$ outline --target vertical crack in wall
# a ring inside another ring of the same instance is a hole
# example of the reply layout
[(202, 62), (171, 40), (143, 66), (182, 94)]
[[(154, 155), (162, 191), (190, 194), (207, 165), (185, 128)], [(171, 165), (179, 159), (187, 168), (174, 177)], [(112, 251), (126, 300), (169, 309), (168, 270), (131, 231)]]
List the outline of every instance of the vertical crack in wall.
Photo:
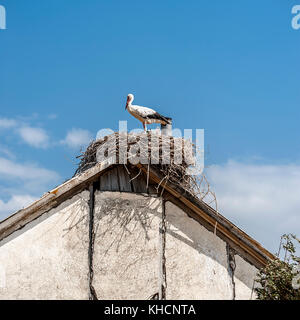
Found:
[(232, 287), (232, 300), (235, 300), (236, 294), (235, 289), (235, 285), (234, 274), (236, 266), (235, 259), (235, 253), (234, 249), (231, 248), (227, 242), (226, 248), (227, 254), (228, 268), (228, 272), (231, 279)]
[(161, 300), (165, 300), (166, 298), (166, 290), (167, 286), (166, 275), (166, 260), (165, 256), (166, 238), (166, 216), (165, 205), (165, 201), (166, 200), (162, 199), (162, 216), (159, 229), (159, 243), (160, 253), (159, 258), (160, 268), (160, 272), (159, 274), (160, 278), (159, 299)]
[(89, 201), (89, 241), (88, 262), (89, 271), (88, 269), (89, 294), (89, 300), (98, 300), (96, 292), (93, 286), (93, 274), (94, 276), (93, 267), (94, 243), (95, 239), (94, 226), (94, 212), (95, 204), (94, 206), (95, 200), (95, 192), (93, 183), (91, 183), (89, 189), (90, 194)]

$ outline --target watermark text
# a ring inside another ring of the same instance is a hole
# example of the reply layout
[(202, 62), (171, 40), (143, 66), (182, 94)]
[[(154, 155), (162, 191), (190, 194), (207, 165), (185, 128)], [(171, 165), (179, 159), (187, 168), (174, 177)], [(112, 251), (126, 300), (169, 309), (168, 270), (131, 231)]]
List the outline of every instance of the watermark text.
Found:
[(5, 30), (6, 28), (6, 10), (4, 6), (2, 5), (0, 5), (0, 29)]
[(114, 131), (108, 128), (99, 130), (96, 139), (104, 139), (102, 144), (98, 147), (96, 157), (98, 162), (108, 162), (112, 164), (127, 164), (128, 162), (134, 165), (139, 163), (144, 165), (149, 164), (155, 165), (158, 164), (166, 165), (173, 164), (186, 166), (186, 175), (200, 175), (204, 168), (204, 129), (185, 129), (182, 131), (177, 128), (170, 131), (158, 130), (152, 130), (145, 132), (140, 129), (134, 129), (127, 133), (127, 121), (119, 121), (119, 129), (117, 137), (114, 133)]
[(300, 5), (294, 5), (292, 9), (292, 13), (294, 16), (292, 19), (292, 23), (291, 21), (292, 27), (293, 29), (298, 30), (300, 29)]

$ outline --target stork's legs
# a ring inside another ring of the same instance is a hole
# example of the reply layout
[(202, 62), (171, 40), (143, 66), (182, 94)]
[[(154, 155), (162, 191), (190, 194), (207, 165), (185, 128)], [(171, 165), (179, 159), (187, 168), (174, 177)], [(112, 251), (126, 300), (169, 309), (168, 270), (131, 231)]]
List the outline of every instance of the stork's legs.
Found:
[(146, 133), (147, 130), (146, 123), (143, 123), (144, 130)]

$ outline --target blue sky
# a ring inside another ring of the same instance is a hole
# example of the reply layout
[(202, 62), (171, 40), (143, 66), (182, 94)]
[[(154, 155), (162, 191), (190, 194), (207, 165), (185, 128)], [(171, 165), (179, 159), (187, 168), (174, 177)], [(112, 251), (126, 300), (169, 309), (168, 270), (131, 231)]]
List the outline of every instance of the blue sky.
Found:
[(76, 156), (85, 142), (103, 128), (118, 129), (118, 120), (128, 120), (129, 129), (140, 126), (124, 109), (127, 93), (134, 93), (137, 104), (156, 108), (161, 113), (172, 117), (176, 128), (204, 128), (207, 172), (215, 189), (222, 213), (272, 251), (276, 250), (280, 234), (287, 232), (297, 232), (300, 228), (300, 151), (299, 108), (300, 100), (299, 79), (300, 31), (291, 27), (292, 7), (300, 2), (287, 0), (217, 1), (140, 1), (0, 0), (7, 10), (7, 30), (0, 30), (0, 220), (39, 196), (49, 189), (71, 177), (76, 167)]

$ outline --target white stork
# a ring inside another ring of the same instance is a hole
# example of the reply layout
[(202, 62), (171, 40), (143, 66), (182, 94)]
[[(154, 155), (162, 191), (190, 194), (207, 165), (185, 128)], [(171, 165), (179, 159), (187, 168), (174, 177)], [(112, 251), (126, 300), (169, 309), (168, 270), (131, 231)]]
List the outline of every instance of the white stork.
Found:
[(132, 103), (134, 99), (134, 95), (132, 94), (128, 94), (127, 99), (125, 110), (127, 109), (129, 113), (143, 123), (144, 131), (148, 130), (147, 129), (146, 125), (149, 124), (156, 123), (160, 123), (164, 125), (169, 124), (171, 124), (171, 118), (165, 117), (161, 115), (153, 109), (141, 106), (136, 105), (132, 105)]

